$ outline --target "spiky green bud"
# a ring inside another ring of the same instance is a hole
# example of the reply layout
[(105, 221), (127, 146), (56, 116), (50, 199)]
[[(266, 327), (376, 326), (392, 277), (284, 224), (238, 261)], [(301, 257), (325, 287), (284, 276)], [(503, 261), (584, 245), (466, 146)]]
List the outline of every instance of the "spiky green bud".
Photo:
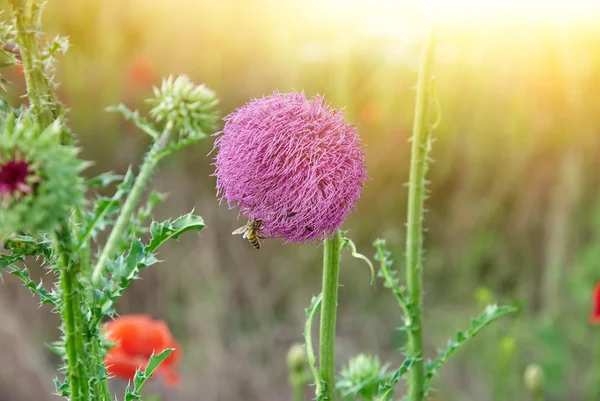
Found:
[(175, 132), (179, 132), (179, 139), (189, 138), (198, 139), (210, 134), (215, 130), (218, 116), (213, 108), (219, 103), (215, 93), (203, 84), (196, 85), (185, 75), (181, 75), (176, 78), (171, 76), (163, 80), (160, 88), (154, 87), (155, 97), (146, 101), (154, 107), (150, 110), (150, 115), (156, 123), (163, 124), (171, 123)]
[(60, 145), (59, 141), (63, 126), (58, 119), (45, 129), (41, 130), (30, 113), (24, 112), (18, 117), (11, 113), (0, 121), (0, 236), (7, 236), (12, 233), (22, 231), (32, 233), (51, 230), (58, 221), (68, 217), (73, 206), (83, 201), (83, 181), (80, 175), (86, 164), (77, 158), (77, 148)]
[(371, 400), (377, 395), (379, 387), (388, 377), (387, 371), (388, 365), (382, 366), (378, 357), (370, 355), (360, 354), (350, 360), (347, 367), (344, 367), (337, 383), (338, 390), (343, 397), (354, 396), (359, 396), (366, 400)]

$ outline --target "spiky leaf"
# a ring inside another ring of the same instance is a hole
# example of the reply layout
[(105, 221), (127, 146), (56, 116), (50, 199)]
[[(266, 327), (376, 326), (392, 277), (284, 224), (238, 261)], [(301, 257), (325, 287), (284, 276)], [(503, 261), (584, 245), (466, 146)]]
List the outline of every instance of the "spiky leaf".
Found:
[(151, 378), (162, 362), (164, 362), (174, 350), (172, 347), (164, 350), (157, 355), (152, 354), (146, 367), (143, 371), (139, 369), (137, 370), (133, 380), (133, 389), (130, 384), (127, 387), (125, 397), (125, 401), (141, 400), (141, 391), (146, 381)]
[(150, 229), (151, 238), (150, 242), (145, 249), (146, 252), (153, 252), (166, 241), (170, 239), (178, 239), (180, 235), (188, 231), (201, 231), (205, 226), (203, 219), (199, 216), (195, 215), (191, 212), (182, 216), (173, 221), (169, 220), (160, 223), (156, 222), (152, 222)]
[(110, 112), (118, 112), (122, 114), (125, 119), (132, 122), (139, 128), (144, 132), (156, 140), (160, 135), (153, 125), (145, 119), (141, 117), (138, 111), (133, 111), (123, 104), (120, 104), (116, 106), (109, 106), (106, 110)]
[(479, 331), (501, 317), (509, 313), (517, 311), (517, 308), (510, 306), (499, 306), (494, 304), (487, 306), (481, 315), (471, 321), (471, 325), (469, 329), (465, 331), (458, 331), (454, 339), (448, 341), (447, 348), (438, 350), (438, 357), (434, 360), (426, 362), (426, 386), (428, 386), (432, 378), (436, 375), (439, 370), (458, 349), (469, 340), (479, 333)]

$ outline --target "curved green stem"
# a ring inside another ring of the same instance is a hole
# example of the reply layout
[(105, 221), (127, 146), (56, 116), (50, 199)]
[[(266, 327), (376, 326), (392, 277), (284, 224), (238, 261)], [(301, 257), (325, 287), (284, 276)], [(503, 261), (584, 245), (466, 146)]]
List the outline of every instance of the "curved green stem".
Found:
[(97, 287), (104, 270), (107, 262), (115, 253), (118, 247), (122, 235), (128, 225), (141, 196), (145, 189), (147, 184), (158, 161), (157, 155), (167, 144), (170, 134), (172, 124), (169, 123), (158, 140), (154, 143), (152, 147), (145, 157), (144, 162), (137, 177), (133, 187), (126, 200), (114, 226), (100, 255), (94, 269), (92, 277), (92, 283)]
[(322, 293), (312, 299), (311, 305), (307, 311), (307, 318), (304, 330), (304, 334), (306, 353), (308, 362), (315, 384), (317, 396), (321, 391), (321, 379), (320, 374), (316, 367), (315, 355), (312, 340), (312, 322), (315, 315), (320, 309), (322, 300)]
[(319, 400), (324, 400), (331, 401), (335, 400), (335, 361), (334, 357), (337, 304), (339, 280), (339, 271), (340, 253), (343, 245), (341, 233), (337, 230), (333, 237), (325, 239), (324, 244), (324, 256), (322, 290), (322, 304), (321, 308), (319, 357), (321, 384), (321, 392), (319, 395)]
[(430, 137), (429, 132), (430, 128), (427, 123), (429, 100), (428, 90), (431, 78), (431, 70), (433, 57), (432, 24), (430, 20), (422, 53), (418, 79), (412, 142), (409, 188), (406, 249), (406, 278), (410, 316), (407, 324), (409, 357), (413, 359), (414, 363), (408, 374), (408, 401), (420, 401), (424, 399), (425, 393), (425, 376), (423, 358), (423, 340), (421, 311), (422, 305), (422, 267), (424, 202), (426, 195), (426, 182), (425, 177), (427, 170)]

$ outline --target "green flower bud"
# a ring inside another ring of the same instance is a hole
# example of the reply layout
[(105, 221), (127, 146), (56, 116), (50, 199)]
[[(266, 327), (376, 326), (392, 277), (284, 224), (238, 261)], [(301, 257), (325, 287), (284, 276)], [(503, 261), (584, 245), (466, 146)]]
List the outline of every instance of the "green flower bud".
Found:
[(343, 368), (337, 384), (337, 387), (344, 398), (350, 395), (359, 396), (365, 399), (371, 399), (377, 395), (379, 385), (387, 379), (387, 370), (388, 366), (382, 366), (377, 356), (360, 354), (349, 361), (348, 366)]
[(57, 120), (42, 131), (29, 113), (24, 112), (17, 118), (12, 112), (0, 121), (0, 236), (7, 236), (12, 233), (22, 231), (32, 233), (52, 230), (59, 220), (69, 217), (72, 206), (83, 202), (83, 181), (79, 174), (87, 165), (77, 158), (77, 148), (60, 145), (59, 140), (63, 125)]
[(297, 343), (292, 345), (288, 351), (287, 356), (287, 362), (288, 370), (292, 373), (297, 373), (302, 372), (305, 370), (307, 363), (307, 358), (305, 350), (302, 344)]
[(188, 138), (199, 139), (215, 131), (218, 116), (213, 108), (219, 103), (215, 93), (203, 84), (196, 86), (185, 74), (174, 79), (172, 75), (163, 80), (160, 88), (154, 88), (155, 97), (146, 101), (154, 107), (150, 110), (150, 116), (158, 123), (165, 124), (169, 123), (173, 125), (174, 130), (179, 131), (180, 139)]
[(525, 370), (524, 375), (524, 382), (527, 389), (533, 394), (538, 394), (543, 391), (544, 383), (544, 375), (542, 369), (539, 365), (535, 364), (529, 364)]

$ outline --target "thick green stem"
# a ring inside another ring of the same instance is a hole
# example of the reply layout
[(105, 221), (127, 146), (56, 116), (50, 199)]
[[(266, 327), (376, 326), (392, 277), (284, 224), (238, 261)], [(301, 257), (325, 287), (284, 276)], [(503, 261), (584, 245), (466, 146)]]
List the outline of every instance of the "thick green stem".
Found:
[(92, 283), (97, 287), (108, 260), (113, 257), (118, 248), (121, 237), (128, 225), (141, 196), (144, 191), (158, 161), (157, 154), (166, 147), (172, 128), (169, 122), (160, 138), (155, 142), (150, 150), (146, 155), (143, 163), (134, 185), (125, 202), (119, 216), (99, 257), (93, 272), (92, 279)]
[(429, 89), (433, 56), (432, 27), (430, 21), (422, 53), (418, 79), (412, 142), (409, 188), (406, 249), (406, 278), (410, 316), (407, 322), (408, 342), (407, 348), (410, 356), (414, 362), (408, 373), (408, 401), (420, 401), (424, 399), (425, 393), (424, 382), (425, 382), (422, 322), (421, 312), (422, 306), (422, 269), (424, 201), (426, 196), (426, 175), (430, 142), (429, 127), (427, 120), (429, 104)]
[[(86, 367), (83, 363), (85, 349), (82, 331), (84, 318), (82, 314), (79, 283), (77, 277), (79, 266), (72, 263), (72, 245), (69, 223), (66, 221), (61, 223), (54, 236), (57, 259), (57, 268), (60, 273), (61, 303), (61, 312), (65, 337), (65, 345), (71, 401), (89, 401), (89, 394)], [(41, 7), (35, 0), (12, 0), (18, 44), (26, 82), (28, 98), (35, 118), (42, 129), (48, 126), (59, 115), (61, 108), (53, 91), (52, 86), (44, 70), (37, 39)], [(68, 132), (59, 139), (63, 145), (73, 143)]]
[(321, 318), (320, 323), (320, 343), (319, 350), (320, 356), (319, 360), (322, 385), (321, 390), (320, 399), (331, 401), (335, 400), (335, 357), (334, 359), (335, 345), (336, 317), (339, 280), (339, 270), (340, 254), (343, 244), (340, 232), (337, 230), (333, 237), (325, 239), (324, 244), (324, 258), (323, 269)]
[(70, 249), (70, 235), (68, 230), (61, 229), (56, 232), (55, 239), (55, 248), (58, 253), (58, 268), (60, 272), (60, 282), (62, 299), (61, 308), (61, 313), (65, 338), (65, 343), (68, 371), (67, 371), (71, 396), (70, 401), (88, 401), (89, 397), (89, 387), (88, 389), (85, 367), (82, 362), (84, 357), (78, 353), (84, 353), (84, 347), (82, 335), (80, 328), (81, 311), (78, 296), (77, 269), (70, 263), (68, 250)]

